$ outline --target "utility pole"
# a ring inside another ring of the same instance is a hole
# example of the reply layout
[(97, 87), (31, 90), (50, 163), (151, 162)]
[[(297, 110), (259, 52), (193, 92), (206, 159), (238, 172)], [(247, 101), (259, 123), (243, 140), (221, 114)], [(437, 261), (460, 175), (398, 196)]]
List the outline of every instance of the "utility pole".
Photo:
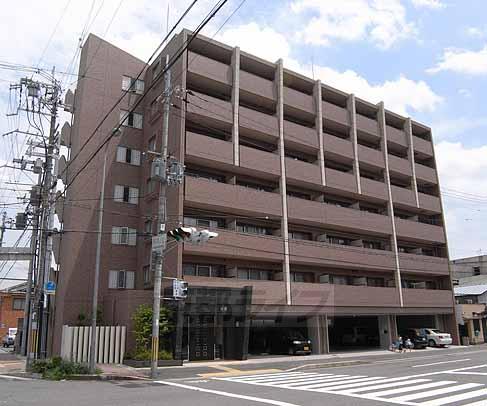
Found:
[(54, 80), (52, 88), (52, 98), (50, 116), (50, 126), (46, 157), (44, 180), (42, 192), (42, 205), (41, 234), (39, 262), (38, 285), (39, 300), (38, 315), (40, 323), (40, 341), (39, 352), (40, 358), (46, 358), (47, 352), (48, 308), (48, 296), (44, 291), (44, 285), (48, 281), (52, 257), (52, 230), (54, 218), (54, 201), (55, 191), (53, 185), (53, 162), (54, 154), (59, 152), (55, 151), (56, 133), (56, 124), (59, 92), (59, 88)]
[(155, 255), (156, 259), (154, 278), (153, 312), (152, 329), (152, 341), (151, 378), (156, 379), (158, 374), (159, 332), (160, 328), (159, 324), (160, 312), (161, 290), (161, 284), (163, 273), (164, 252), (166, 244), (166, 220), (167, 216), (166, 209), (166, 194), (167, 178), (166, 174), (167, 166), (167, 158), (169, 121), (171, 90), (171, 74), (168, 68), (169, 64), (169, 55), (166, 55), (166, 61), (164, 79), (165, 86), (163, 97), (163, 117), (162, 140), (160, 162), (161, 166), (160, 175), (160, 186), (158, 210), (157, 225), (157, 236), (153, 238), (152, 247), (152, 251)]
[(2, 221), (0, 229), (0, 247), (2, 247), (3, 243), (4, 235), (6, 227), (6, 219), (7, 213), (5, 210), (2, 215)]
[[(32, 292), (34, 268), (36, 257), (38, 238), (39, 212), (39, 201), (36, 199), (33, 203), (32, 233), (30, 245), (31, 258), (29, 262), (29, 267), (28, 271), (26, 293), (24, 309), (24, 313), (21, 348), (21, 354), (26, 356), (26, 368), (29, 370), (31, 362), (31, 337), (30, 330), (31, 326), (32, 302), (31, 298)], [(41, 187), (42, 174), (39, 174), (38, 179), (38, 186)]]

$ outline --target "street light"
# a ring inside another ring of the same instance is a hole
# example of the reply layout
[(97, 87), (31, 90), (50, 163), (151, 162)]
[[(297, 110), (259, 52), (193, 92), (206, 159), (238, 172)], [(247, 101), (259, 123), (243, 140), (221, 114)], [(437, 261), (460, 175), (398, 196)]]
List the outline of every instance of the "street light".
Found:
[[(95, 270), (92, 301), (92, 318), (91, 329), (90, 346), (89, 367), (90, 373), (94, 374), (96, 369), (96, 336), (97, 316), (98, 298), (101, 250), (103, 217), (106, 173), (107, 156), (108, 152), (109, 140), (105, 147), (103, 161), (102, 178), (102, 182), (100, 196), (99, 209), (98, 224), (97, 237)], [(112, 137), (117, 137), (122, 134), (122, 130), (117, 126), (112, 133)]]

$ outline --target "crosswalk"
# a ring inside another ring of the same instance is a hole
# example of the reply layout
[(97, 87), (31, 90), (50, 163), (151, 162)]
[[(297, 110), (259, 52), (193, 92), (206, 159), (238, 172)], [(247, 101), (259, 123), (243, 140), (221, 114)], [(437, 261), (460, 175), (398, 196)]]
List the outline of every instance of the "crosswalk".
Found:
[(216, 380), (286, 389), (298, 390), (343, 395), (358, 398), (403, 405), (426, 406), (441, 406), (455, 403), (455, 406), (487, 406), (487, 385), (479, 383), (467, 383), (450, 380), (434, 380), (424, 376), (402, 377), (391, 378), (378, 376), (374, 377), (363, 375), (329, 374), (298, 372), (298, 371), (215, 378)]

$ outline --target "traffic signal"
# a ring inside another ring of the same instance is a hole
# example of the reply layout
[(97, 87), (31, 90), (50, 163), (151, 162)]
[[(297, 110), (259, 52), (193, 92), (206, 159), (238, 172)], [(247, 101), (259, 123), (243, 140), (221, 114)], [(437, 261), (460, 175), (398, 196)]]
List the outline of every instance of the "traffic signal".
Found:
[(181, 227), (174, 229), (167, 232), (167, 236), (174, 238), (177, 242), (184, 241), (190, 239), (192, 235), (196, 232), (196, 229), (192, 227)]

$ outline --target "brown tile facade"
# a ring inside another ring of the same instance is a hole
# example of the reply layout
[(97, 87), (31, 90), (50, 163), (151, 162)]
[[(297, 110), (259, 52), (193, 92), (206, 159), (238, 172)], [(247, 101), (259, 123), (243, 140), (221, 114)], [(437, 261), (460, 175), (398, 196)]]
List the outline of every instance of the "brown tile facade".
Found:
[[(282, 312), (321, 314), (379, 314), (388, 316), (414, 314), (442, 315), (448, 326), (455, 326), (445, 230), (430, 128), (386, 110), (382, 104), (374, 105), (283, 68), (282, 60), (274, 64), (200, 36), (171, 69), (173, 86), (189, 91), (184, 99), (174, 94), (170, 118), (169, 153), (187, 166), (184, 185), (170, 189), (168, 205), (169, 228), (192, 221), (218, 230), (219, 237), (205, 246), (178, 245), (166, 255), (165, 275), (187, 278), (191, 286), (253, 287), (252, 312), (256, 318), (280, 307)], [(150, 239), (146, 234), (154, 231), (158, 187), (149, 182), (152, 140), (156, 140), (155, 150), (160, 150), (162, 118), (157, 98), (164, 88), (161, 79), (155, 84), (136, 111), (143, 115), (143, 129), (124, 127), (123, 135), (108, 145), (109, 168), (107, 177), (100, 296), (107, 322), (129, 321), (116, 307), (119, 300), (127, 312), (149, 295), (138, 292), (150, 287)], [(91, 34), (84, 45), (79, 68), (82, 73), (89, 67), (89, 75), (77, 82), (69, 177), (75, 173), (119, 121), (119, 108), (113, 111), (78, 157), (78, 151), (121, 93), (122, 75), (134, 78), (142, 68), (146, 90), (160, 71), (163, 57), (150, 66)], [(95, 231), (103, 154), (98, 154), (68, 190), (63, 220), (65, 229), (79, 231), (63, 235), (60, 256), (61, 267), (56, 302), (56, 328), (74, 321), (80, 312), (89, 312), (95, 253)], [(108, 274), (115, 269), (135, 272), (134, 290), (109, 289)], [(138, 231), (136, 246), (113, 244), (110, 235), (113, 226), (130, 227)], [(112, 200), (115, 184), (139, 188), (138, 205)], [(140, 165), (117, 161), (117, 145), (141, 152)], [(189, 39), (190, 33), (184, 30), (173, 38), (161, 55), (172, 54)], [(185, 275), (186, 264), (217, 269), (213, 275)], [(140, 96), (132, 92), (124, 98), (120, 108), (127, 110)], [(249, 269), (261, 272), (260, 280), (253, 280)], [(305, 283), (295, 274), (306, 272)], [(55, 339), (54, 350), (59, 349), (59, 339)], [(349, 281), (334, 285), (333, 280)]]

